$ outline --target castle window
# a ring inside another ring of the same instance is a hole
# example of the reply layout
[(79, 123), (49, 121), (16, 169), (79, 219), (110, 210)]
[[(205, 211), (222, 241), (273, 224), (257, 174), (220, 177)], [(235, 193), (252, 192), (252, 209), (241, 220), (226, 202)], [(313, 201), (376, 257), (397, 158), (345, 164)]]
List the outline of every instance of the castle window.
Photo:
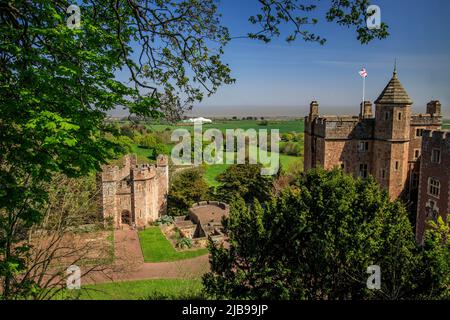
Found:
[(416, 129), (416, 137), (422, 137), (424, 129)]
[(440, 150), (436, 149), (435, 148), (432, 152), (432, 157), (431, 162), (436, 163), (440, 163), (441, 161), (441, 154)]
[(385, 112), (385, 120), (389, 120), (389, 112)]
[(396, 161), (395, 164), (395, 170), (398, 171), (399, 169), (399, 161)]
[(382, 179), (385, 179), (386, 177), (386, 170), (384, 169), (383, 168), (381, 174), (382, 172), (381, 176), (382, 174)]
[(363, 152), (364, 152), (368, 151), (369, 147), (369, 142), (367, 141), (360, 141), (358, 144), (358, 151)]
[(420, 149), (414, 149), (414, 158), (417, 160), (420, 156)]
[(433, 178), (429, 178), (428, 183), (428, 191), (429, 195), (433, 196), (438, 198), (440, 194), (440, 181), (437, 179)]
[(399, 121), (402, 120), (402, 114), (400, 111), (398, 114), (398, 119)]
[(366, 164), (360, 164), (359, 176), (364, 179), (366, 179), (368, 176), (368, 165)]

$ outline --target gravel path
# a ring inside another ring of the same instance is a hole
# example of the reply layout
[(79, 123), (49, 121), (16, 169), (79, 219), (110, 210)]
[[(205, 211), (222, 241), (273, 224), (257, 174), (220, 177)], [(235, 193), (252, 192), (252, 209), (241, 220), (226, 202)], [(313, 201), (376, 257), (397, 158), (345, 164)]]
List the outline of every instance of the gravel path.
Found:
[(171, 262), (151, 263), (145, 263), (142, 253), (138, 235), (136, 230), (117, 230), (115, 233), (115, 261), (111, 269), (100, 272), (95, 272), (91, 273), (82, 279), (84, 283), (97, 283), (115, 281), (144, 280), (151, 279), (177, 278), (190, 279), (198, 278), (205, 273), (209, 271), (209, 260), (208, 255), (201, 256), (195, 258)]

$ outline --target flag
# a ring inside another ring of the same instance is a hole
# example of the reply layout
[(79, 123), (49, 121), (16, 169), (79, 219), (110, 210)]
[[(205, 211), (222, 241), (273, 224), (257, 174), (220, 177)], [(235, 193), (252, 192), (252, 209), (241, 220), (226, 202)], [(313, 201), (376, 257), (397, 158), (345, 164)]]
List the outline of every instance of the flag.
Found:
[(365, 68), (363, 68), (359, 73), (361, 77), (365, 78), (369, 75), (368, 74)]

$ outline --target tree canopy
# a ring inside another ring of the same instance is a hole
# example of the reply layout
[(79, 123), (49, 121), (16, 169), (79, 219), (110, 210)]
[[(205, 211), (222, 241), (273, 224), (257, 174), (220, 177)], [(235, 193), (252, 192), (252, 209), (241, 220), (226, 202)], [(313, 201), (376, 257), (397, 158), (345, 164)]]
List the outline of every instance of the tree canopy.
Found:
[[(229, 248), (218, 246), (211, 242), (211, 271), (202, 278), (206, 292), (214, 298), (237, 299), (393, 299), (440, 298), (449, 296), (449, 269), (448, 248), (449, 234), (444, 223), (430, 231), (424, 248), (418, 247), (406, 212), (401, 202), (391, 202), (386, 192), (382, 191), (373, 179), (356, 180), (340, 171), (313, 170), (298, 181), (297, 187), (285, 190), (279, 196), (261, 204), (256, 201), (251, 207), (242, 200), (233, 202), (230, 217), (225, 222), (225, 230), (229, 236)], [(366, 268), (376, 265), (381, 268), (381, 290), (369, 290), (366, 285), (369, 275)]]
[(186, 215), (190, 207), (195, 203), (208, 200), (209, 194), (209, 188), (207, 183), (203, 176), (204, 174), (202, 169), (195, 168), (185, 170), (175, 175), (171, 183), (168, 199), (168, 213), (173, 216), (179, 216)]
[[(107, 134), (117, 135), (115, 128), (104, 121), (108, 113), (117, 107), (123, 107), (133, 116), (151, 118), (176, 116), (207, 95), (215, 93), (220, 85), (234, 83), (229, 66), (223, 60), (224, 46), (233, 38), (222, 22), (215, 0), (78, 0), (81, 16), (81, 28), (67, 27), (69, 0), (37, 0), (33, 1), (1, 1), (0, 6), (0, 154), (0, 273), (3, 297), (11, 298), (13, 279), (23, 272), (26, 261), (24, 254), (29, 248), (25, 235), (29, 228), (41, 220), (48, 195), (44, 187), (58, 172), (73, 178), (97, 170), (123, 148), (118, 140), (110, 139)], [(324, 42), (302, 28), (309, 24), (308, 14), (314, 7), (304, 6), (300, 0), (260, 0), (255, 3), (262, 12), (250, 18), (250, 22), (260, 26), (261, 30), (245, 36), (266, 41), (281, 34), (278, 28), (283, 22), (295, 27), (289, 41), (301, 35), (304, 40)], [(366, 0), (330, 0), (327, 19), (341, 25), (355, 27), (360, 41), (365, 43), (376, 37), (382, 38), (388, 35), (386, 30), (368, 30), (364, 29)]]
[(221, 184), (217, 187), (216, 196), (219, 200), (226, 202), (230, 202), (239, 197), (243, 198), (247, 203), (251, 203), (255, 199), (260, 201), (264, 201), (269, 198), (273, 187), (273, 176), (265, 176), (261, 175), (262, 164), (236, 164), (229, 167), (215, 179)]

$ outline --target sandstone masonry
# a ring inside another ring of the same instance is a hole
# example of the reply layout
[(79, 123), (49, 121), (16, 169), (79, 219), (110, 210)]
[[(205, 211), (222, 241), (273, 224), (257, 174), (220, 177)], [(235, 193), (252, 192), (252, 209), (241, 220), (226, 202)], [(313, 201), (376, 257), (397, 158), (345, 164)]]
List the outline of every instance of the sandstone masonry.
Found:
[(99, 199), (102, 216), (106, 219), (110, 219), (116, 228), (120, 228), (124, 225), (134, 225), (140, 229), (153, 222), (166, 213), (167, 203), (167, 195), (169, 187), (168, 156), (158, 155), (156, 165), (142, 164), (138, 165), (136, 159), (135, 155), (128, 155), (124, 157), (123, 166), (104, 166), (102, 172), (97, 175), (97, 182), (100, 187), (100, 194)]
[[(431, 101), (427, 106), (426, 114), (412, 114), (411, 107), (413, 103), (398, 78), (396, 69), (393, 76), (381, 94), (375, 102), (375, 112), (372, 111), (372, 103), (368, 101), (361, 103), (359, 116), (319, 116), (319, 104), (315, 101), (311, 102), (309, 115), (305, 119), (305, 157), (304, 162), (305, 170), (315, 167), (322, 167), (326, 169), (341, 168), (357, 177), (365, 178), (372, 175), (384, 189), (388, 191), (391, 199), (402, 199), (413, 216), (416, 216), (419, 192), (419, 181), (421, 172), (422, 134), (428, 132), (423, 145), (427, 147), (430, 143), (430, 131), (440, 130), (442, 125), (441, 105), (440, 101)], [(449, 166), (443, 163), (441, 167), (425, 162), (423, 166), (423, 180), (428, 174), (429, 166), (437, 170), (442, 170), (449, 174)], [(417, 226), (417, 232), (422, 232), (424, 223), (423, 218), (422, 207), (419, 207)], [(446, 183), (442, 188), (447, 188), (442, 191), (448, 204), (448, 177)], [(448, 151), (449, 145), (447, 141), (447, 144), (441, 144), (440, 148)], [(448, 213), (448, 205), (445, 210), (442, 201), (443, 215)], [(441, 141), (446, 141), (446, 139), (435, 139)], [(417, 234), (419, 241), (421, 236)]]
[(423, 239), (423, 234), (426, 228), (426, 220), (431, 219), (435, 220), (440, 214), (444, 219), (446, 214), (450, 213), (450, 132), (440, 131), (433, 131), (425, 130), (422, 143), (422, 154), (420, 164), (420, 177), (418, 197), (418, 209), (416, 227), (416, 238), (420, 243)]

